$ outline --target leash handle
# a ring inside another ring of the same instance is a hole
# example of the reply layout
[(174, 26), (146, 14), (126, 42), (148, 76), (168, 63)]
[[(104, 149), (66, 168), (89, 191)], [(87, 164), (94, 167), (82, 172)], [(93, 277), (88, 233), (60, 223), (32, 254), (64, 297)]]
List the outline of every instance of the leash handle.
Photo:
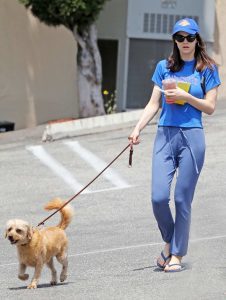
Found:
[(84, 187), (67, 201), (59, 208), (42, 221), (39, 223), (38, 223), (37, 227), (41, 226), (39, 225), (44, 225), (44, 223), (54, 215), (61, 210), (74, 199), (80, 194), (90, 185), (108, 168), (126, 151), (130, 146), (130, 148), (129, 165), (132, 166), (132, 157), (133, 149), (131, 144), (128, 144), (111, 162), (95, 177)]
[(129, 159), (129, 167), (132, 167), (132, 163), (133, 153), (133, 144), (130, 144), (130, 148)]

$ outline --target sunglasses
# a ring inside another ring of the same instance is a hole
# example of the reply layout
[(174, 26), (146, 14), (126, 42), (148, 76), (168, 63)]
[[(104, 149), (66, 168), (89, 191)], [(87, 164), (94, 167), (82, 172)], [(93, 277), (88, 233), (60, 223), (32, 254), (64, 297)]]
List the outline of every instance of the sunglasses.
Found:
[(194, 41), (195, 41), (196, 37), (196, 35), (194, 34), (190, 34), (186, 36), (180, 35), (181, 34), (177, 34), (175, 35), (174, 36), (174, 40), (178, 41), (179, 42), (184, 42), (185, 39), (190, 43)]

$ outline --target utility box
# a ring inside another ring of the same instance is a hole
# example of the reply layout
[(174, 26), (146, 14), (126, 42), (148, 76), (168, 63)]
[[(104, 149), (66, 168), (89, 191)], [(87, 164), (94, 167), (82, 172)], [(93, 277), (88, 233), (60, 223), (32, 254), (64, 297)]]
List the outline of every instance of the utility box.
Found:
[(13, 131), (15, 126), (15, 123), (7, 121), (0, 121), (0, 133), (9, 131)]

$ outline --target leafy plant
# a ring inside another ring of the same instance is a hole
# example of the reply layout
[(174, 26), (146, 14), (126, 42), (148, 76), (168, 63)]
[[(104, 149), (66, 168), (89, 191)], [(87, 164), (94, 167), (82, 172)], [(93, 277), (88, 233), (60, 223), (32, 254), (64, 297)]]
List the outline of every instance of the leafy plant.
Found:
[(104, 90), (103, 92), (104, 100), (104, 106), (106, 114), (112, 114), (117, 112), (117, 105), (116, 101), (117, 97), (117, 92), (115, 91), (112, 93), (111, 94), (108, 90)]

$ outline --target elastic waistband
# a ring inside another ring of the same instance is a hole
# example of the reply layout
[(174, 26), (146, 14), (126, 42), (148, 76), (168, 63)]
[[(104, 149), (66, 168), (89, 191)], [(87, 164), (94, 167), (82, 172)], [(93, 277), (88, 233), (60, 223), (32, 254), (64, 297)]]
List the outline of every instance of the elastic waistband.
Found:
[(169, 130), (167, 129), (172, 130), (170, 129), (174, 130), (174, 129), (179, 131), (181, 130), (185, 131), (199, 129), (199, 130), (203, 130), (203, 127), (185, 127), (169, 126), (165, 126), (159, 125), (158, 128), (160, 129), (164, 129)]

